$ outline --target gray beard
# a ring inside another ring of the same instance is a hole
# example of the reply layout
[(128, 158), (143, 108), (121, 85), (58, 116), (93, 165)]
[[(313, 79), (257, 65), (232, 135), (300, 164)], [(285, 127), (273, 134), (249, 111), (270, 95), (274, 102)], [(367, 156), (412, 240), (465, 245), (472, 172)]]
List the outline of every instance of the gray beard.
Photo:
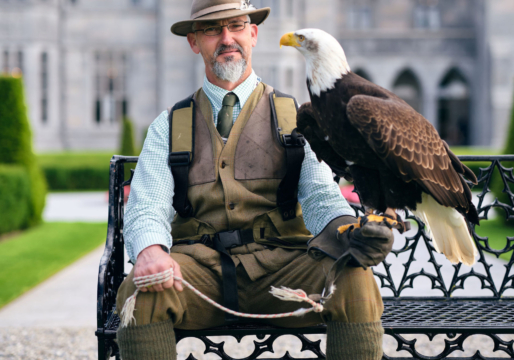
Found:
[(243, 58), (237, 61), (235, 61), (230, 57), (225, 60), (227, 61), (223, 63), (215, 61), (212, 68), (214, 75), (221, 80), (230, 82), (234, 83), (241, 79), (247, 68), (247, 61)]
[[(223, 81), (226, 81), (234, 83), (241, 79), (247, 68), (247, 61), (245, 60), (246, 54), (243, 48), (238, 44), (237, 43), (230, 45), (222, 45), (216, 49), (211, 62), (212, 70), (216, 77)], [(235, 49), (239, 50), (242, 55), (242, 59), (235, 61), (233, 56), (230, 56), (225, 59), (225, 62), (221, 62), (215, 61), (221, 52), (229, 49)]]

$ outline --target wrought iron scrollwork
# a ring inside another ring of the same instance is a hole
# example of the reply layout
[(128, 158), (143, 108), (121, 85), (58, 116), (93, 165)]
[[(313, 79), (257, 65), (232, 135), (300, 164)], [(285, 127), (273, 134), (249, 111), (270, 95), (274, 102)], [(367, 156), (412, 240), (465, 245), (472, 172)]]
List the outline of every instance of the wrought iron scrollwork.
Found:
[[(225, 360), (255, 360), (265, 353), (274, 353), (273, 345), (283, 334), (272, 334), (266, 339), (262, 339), (262, 341), (253, 341), (254, 345), (254, 351), (248, 356), (240, 359), (236, 359), (232, 357), (225, 352), (225, 341), (216, 342), (206, 336), (193, 336), (202, 341), (205, 347), (204, 354), (213, 353)], [(300, 352), (309, 351), (314, 353), (316, 356), (307, 360), (325, 360), (325, 355), (321, 349), (321, 340), (312, 341), (302, 334), (288, 334), (300, 339), (302, 346)], [(288, 350), (282, 357), (272, 359), (283, 360), (296, 360), (297, 358), (291, 356)], [(192, 360), (198, 360), (190, 353), (187, 359)], [(230, 335), (240, 342), (242, 337), (235, 335)]]
[[(492, 246), (488, 237), (478, 235), (472, 225), (471, 229), (478, 251), (478, 264), (472, 267), (465, 267), (460, 264), (449, 266), (449, 262), (438, 255), (422, 221), (405, 209), (403, 219), (411, 222), (413, 230), (404, 234), (404, 244), (394, 249), (380, 268), (373, 270), (383, 289), (389, 289), (393, 296), (384, 297), (385, 311), (382, 320), (387, 334), (396, 339), (398, 351), (406, 351), (412, 358), (438, 360), (463, 350), (463, 344), (471, 335), (482, 334), (492, 339), (494, 343), (493, 351), (502, 353), (514, 358), (513, 340), (504, 340), (496, 334), (514, 332), (514, 323), (509, 315), (514, 313), (514, 298), (506, 296), (507, 292), (514, 289), (514, 236), (505, 238), (505, 245), (502, 249)], [(124, 278), (123, 230), (124, 186), (129, 185), (133, 178), (133, 171), (129, 179), (124, 179), (124, 164), (138, 162), (136, 157), (114, 157), (111, 163), (109, 201), (109, 222), (106, 249), (100, 263), (98, 293), (98, 321), (99, 359), (106, 359), (112, 356), (120, 357), (115, 340), (116, 332), (120, 320), (115, 313), (116, 292)], [(481, 220), (488, 220), (498, 208), (508, 221), (514, 221), (513, 169), (505, 166), (505, 162), (514, 162), (514, 156), (465, 156), (460, 159), (469, 162), (488, 162), (487, 166), (480, 168), (478, 178), (477, 210)], [(269, 333), (266, 338), (261, 330), (257, 335), (258, 341), (254, 341), (254, 351), (243, 360), (263, 359), (263, 355), (273, 353), (273, 344), (284, 335), (293, 335), (302, 342), (302, 352), (311, 350), (317, 360), (326, 358), (320, 347), (320, 341), (311, 341), (305, 335), (278, 331)], [(416, 349), (417, 339), (407, 340), (404, 333), (427, 335), (431, 342), (437, 334), (446, 334), (448, 338), (444, 340), (444, 348), (436, 355), (423, 355)], [(473, 300), (455, 296), (457, 291), (464, 289), (464, 283), (471, 278), (479, 279), (481, 287), (487, 291), (487, 296)], [(428, 298), (406, 296), (407, 290), (414, 288), (414, 281), (420, 277), (430, 279), (431, 287), (439, 295)], [(235, 360), (225, 352), (224, 342), (217, 342), (210, 337), (201, 335), (186, 335), (200, 339), (205, 345), (205, 353), (213, 353), (225, 360)], [(507, 200), (503, 202), (497, 199), (489, 200), (492, 186), (493, 172), (501, 177)], [(498, 258), (510, 254), (504, 266), (505, 272), (500, 278), (493, 279), (491, 259), (487, 254)], [(394, 257), (406, 256), (401, 276), (393, 275)], [(415, 255), (425, 247), (428, 251), (427, 268), (423, 264), (419, 271), (412, 271), (420, 265)], [(238, 342), (248, 334), (229, 329), (224, 334), (236, 338)], [(462, 360), (492, 359), (477, 351), (470, 357), (458, 357)], [(364, 209), (357, 205), (352, 205), (356, 215), (364, 213)], [(446, 273), (446, 283), (441, 270), (453, 269), (452, 277)], [(291, 353), (287, 352), (279, 359), (292, 360)], [(405, 359), (384, 354), (384, 359)], [(195, 360), (193, 354), (189, 354), (188, 360)], [(313, 333), (324, 333), (320, 330)]]

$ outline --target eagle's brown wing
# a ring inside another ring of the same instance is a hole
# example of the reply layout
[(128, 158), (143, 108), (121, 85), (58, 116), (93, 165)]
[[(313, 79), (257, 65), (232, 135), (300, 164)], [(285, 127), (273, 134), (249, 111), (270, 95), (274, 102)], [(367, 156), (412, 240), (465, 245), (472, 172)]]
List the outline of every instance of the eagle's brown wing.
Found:
[(387, 165), (392, 170), (404, 181), (415, 181), (442, 205), (459, 208), (467, 212), (470, 208), (474, 208), (471, 203), (471, 192), (461, 175), (465, 175), (476, 184), (476, 178), (472, 171), (462, 164), (454, 154), (450, 152), (446, 143), (442, 140), (434, 127), (422, 116), (401, 99), (394, 97), (384, 99), (365, 95), (357, 95), (352, 97), (347, 106), (347, 114), (350, 122), (363, 136), (368, 144)]
[(310, 102), (305, 103), (299, 108), (297, 116), (297, 128), (300, 133), (304, 135), (317, 157), (318, 161), (325, 161), (336, 175), (344, 178), (349, 181), (353, 181), (350, 174), (347, 169), (346, 161), (334, 151), (327, 141), (324, 140), (324, 136), (316, 121), (314, 112)]

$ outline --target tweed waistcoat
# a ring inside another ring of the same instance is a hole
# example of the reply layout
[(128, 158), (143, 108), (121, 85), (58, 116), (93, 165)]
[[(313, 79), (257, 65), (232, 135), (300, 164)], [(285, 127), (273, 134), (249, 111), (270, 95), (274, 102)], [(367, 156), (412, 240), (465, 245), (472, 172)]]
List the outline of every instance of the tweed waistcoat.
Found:
[(189, 182), (188, 197), (194, 209), (193, 217), (183, 218), (176, 214), (172, 224), (172, 236), (175, 241), (186, 240), (198, 240), (205, 234), (214, 234), (221, 231), (253, 229), (254, 240), (258, 243), (289, 248), (306, 248), (306, 243), (312, 236), (305, 226), (302, 215), (301, 206), (297, 204), (297, 218), (284, 222), (276, 203), (277, 189), (286, 172), (286, 156), (284, 148), (280, 143), (272, 124), (269, 96), (274, 90), (271, 86), (260, 83), (253, 92), (243, 107), (232, 128), (226, 144), (222, 140), (214, 125), (211, 105), (202, 88), (195, 93), (194, 158), (189, 171)]

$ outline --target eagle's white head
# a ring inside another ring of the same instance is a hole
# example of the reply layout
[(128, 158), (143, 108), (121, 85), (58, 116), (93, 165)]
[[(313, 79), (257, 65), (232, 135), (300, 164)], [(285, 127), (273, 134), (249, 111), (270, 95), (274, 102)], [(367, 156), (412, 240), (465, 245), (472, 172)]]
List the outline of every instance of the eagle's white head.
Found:
[(319, 29), (304, 29), (288, 33), (282, 36), (280, 41), (280, 45), (295, 47), (298, 50), (303, 54), (306, 60), (306, 72), (310, 85), (310, 92), (318, 96), (321, 92), (333, 88), (336, 81), (344, 75), (349, 73), (350, 69), (344, 51), (338, 41), (331, 35)]

